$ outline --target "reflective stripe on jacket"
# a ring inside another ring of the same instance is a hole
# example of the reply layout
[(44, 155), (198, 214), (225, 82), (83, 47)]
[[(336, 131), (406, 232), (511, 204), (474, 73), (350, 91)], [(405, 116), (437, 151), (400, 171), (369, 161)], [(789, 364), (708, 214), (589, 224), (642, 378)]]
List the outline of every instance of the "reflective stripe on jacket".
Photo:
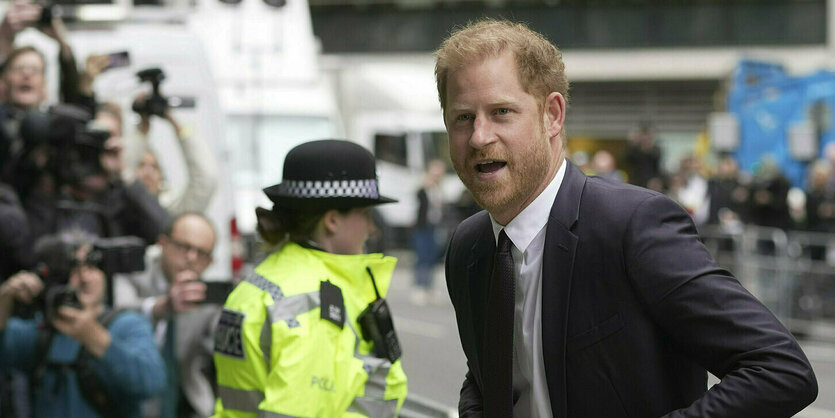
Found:
[[(218, 373), (219, 397), (216, 407), (216, 417), (326, 417), (349, 416), (391, 417), (396, 415), (405, 399), (407, 391), (406, 378), (399, 359), (394, 364), (371, 354), (372, 343), (362, 340), (357, 317), (376, 296), (366, 267), (371, 269), (381, 295), (387, 294), (396, 259), (379, 254), (357, 255), (338, 255), (302, 247), (290, 242), (262, 262), (251, 276), (235, 288), (228, 298), (217, 330), (214, 358)], [(341, 289), (344, 305), (344, 327), (321, 317), (320, 287), (325, 280)]]

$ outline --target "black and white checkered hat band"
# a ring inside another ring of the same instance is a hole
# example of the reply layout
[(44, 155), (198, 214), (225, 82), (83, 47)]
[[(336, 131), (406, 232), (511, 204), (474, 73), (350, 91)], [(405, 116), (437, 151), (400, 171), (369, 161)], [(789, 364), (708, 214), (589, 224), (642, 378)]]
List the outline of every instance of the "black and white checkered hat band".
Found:
[(376, 199), (379, 198), (377, 183), (377, 179), (369, 179), (365, 180), (308, 181), (304, 180), (285, 180), (280, 183), (278, 189), (278, 193), (284, 196), (300, 198), (316, 198), (339, 197), (366, 198)]

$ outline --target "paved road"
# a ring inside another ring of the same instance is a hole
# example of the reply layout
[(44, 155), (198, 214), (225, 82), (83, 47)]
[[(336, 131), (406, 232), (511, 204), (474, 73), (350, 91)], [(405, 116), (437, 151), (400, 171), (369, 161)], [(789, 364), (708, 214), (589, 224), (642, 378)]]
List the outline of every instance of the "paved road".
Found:
[[(457, 404), (459, 390), (466, 370), (465, 359), (458, 338), (454, 312), (446, 294), (443, 273), (440, 267), (436, 270), (435, 285), (441, 296), (436, 302), (418, 307), (411, 302), (412, 253), (404, 252), (395, 254), (400, 259), (388, 297), (395, 315), (395, 324), (404, 350), (403, 363), (409, 379), (409, 394), (431, 400), (452, 410)], [(803, 341), (802, 345), (812, 363), (818, 377), (820, 392), (817, 402), (796, 416), (803, 418), (835, 418), (835, 344), (809, 341)]]

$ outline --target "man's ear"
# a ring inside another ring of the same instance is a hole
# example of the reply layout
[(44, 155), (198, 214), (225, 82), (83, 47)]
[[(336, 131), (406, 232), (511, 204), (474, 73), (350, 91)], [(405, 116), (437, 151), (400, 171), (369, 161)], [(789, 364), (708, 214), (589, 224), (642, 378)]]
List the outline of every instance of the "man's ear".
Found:
[(158, 236), (157, 243), (161, 246), (167, 244), (168, 240), (165, 234), (161, 234)]
[(548, 138), (552, 138), (558, 135), (562, 132), (565, 116), (565, 100), (561, 93), (556, 92), (552, 92), (546, 97), (543, 115)]

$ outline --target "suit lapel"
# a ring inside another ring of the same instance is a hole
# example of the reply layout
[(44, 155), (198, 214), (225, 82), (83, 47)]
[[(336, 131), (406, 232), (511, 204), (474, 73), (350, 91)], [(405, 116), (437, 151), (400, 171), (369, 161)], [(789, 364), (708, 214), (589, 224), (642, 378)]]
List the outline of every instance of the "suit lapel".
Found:
[(492, 232), (492, 227), (488, 216), (484, 216), (484, 224), (478, 228), (480, 235), (473, 244), (467, 272), (468, 287), (473, 330), (475, 354), (476, 354), (475, 364), (470, 364), (471, 368), (477, 368), (473, 371), (481, 387), (480, 363), (484, 331), (484, 311), (492, 268), (492, 256), (495, 251), (495, 239)]
[(565, 349), (573, 265), (578, 238), (572, 231), (578, 217), (580, 200), (587, 176), (565, 159), (567, 165), (565, 176), (551, 210), (547, 226), (543, 260), (541, 319), (542, 331), (543, 357), (553, 417), (566, 416), (567, 412), (566, 397), (566, 378)]

